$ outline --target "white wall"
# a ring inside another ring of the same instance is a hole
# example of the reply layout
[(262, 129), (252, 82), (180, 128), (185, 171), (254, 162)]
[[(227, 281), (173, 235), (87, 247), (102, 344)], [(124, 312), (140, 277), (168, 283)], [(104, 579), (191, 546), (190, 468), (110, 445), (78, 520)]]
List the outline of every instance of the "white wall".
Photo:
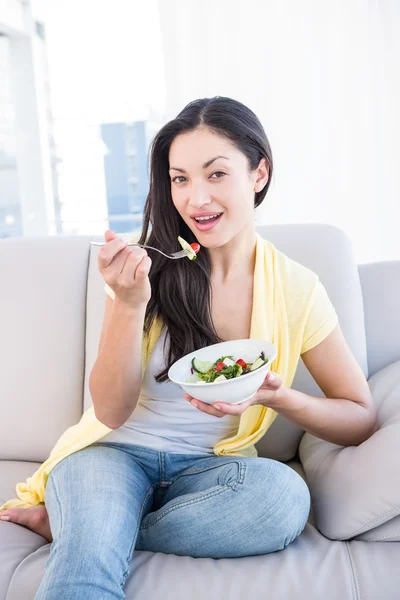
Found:
[(172, 118), (189, 101), (199, 97), (226, 95), (244, 102), (258, 114), (270, 140), (275, 161), (275, 176), (259, 218), (268, 222), (328, 222), (343, 228), (352, 239), (357, 259), (361, 262), (400, 258), (399, 212), (400, 184), (398, 176), (400, 127), (400, 5), (397, 0), (373, 1), (357, 0), (332, 2), (284, 0), (226, 0), (197, 2), (193, 0), (159, 0), (166, 68), (168, 117)]
[(0, 7), (0, 31), (7, 34), (19, 32), (20, 33), (24, 31), (24, 11), (22, 2), (19, 0), (2, 0)]
[(151, 109), (163, 112), (165, 101), (165, 92), (157, 4), (156, 0), (116, 0), (105, 2), (94, 0), (54, 0), (49, 3), (46, 17), (47, 27), (47, 42), (54, 118), (86, 120), (89, 124), (147, 119)]

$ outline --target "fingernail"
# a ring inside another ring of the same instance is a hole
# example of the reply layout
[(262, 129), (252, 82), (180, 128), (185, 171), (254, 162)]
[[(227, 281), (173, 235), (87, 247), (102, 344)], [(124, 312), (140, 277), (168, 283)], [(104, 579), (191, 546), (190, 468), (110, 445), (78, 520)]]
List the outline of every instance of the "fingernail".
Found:
[(9, 516), (0, 516), (0, 520), (9, 521), (11, 520)]
[(196, 402), (192, 401), (191, 403), (196, 409), (198, 406), (198, 404)]
[(222, 409), (221, 408), (221, 406), (217, 404), (214, 404), (214, 407), (218, 410)]
[(274, 374), (270, 372), (269, 375), (269, 379), (270, 381), (274, 381), (275, 380), (275, 376)]

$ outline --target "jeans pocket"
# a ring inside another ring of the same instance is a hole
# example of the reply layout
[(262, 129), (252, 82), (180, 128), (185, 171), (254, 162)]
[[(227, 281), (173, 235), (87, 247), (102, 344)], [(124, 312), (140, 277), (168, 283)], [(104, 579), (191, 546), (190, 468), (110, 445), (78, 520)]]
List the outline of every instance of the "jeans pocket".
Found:
[(199, 480), (208, 480), (210, 485), (227, 485), (235, 489), (240, 484), (244, 483), (246, 468), (246, 462), (242, 459), (237, 459), (230, 457), (216, 457), (206, 461), (202, 461), (182, 471), (177, 478), (177, 480), (194, 475), (199, 475)]

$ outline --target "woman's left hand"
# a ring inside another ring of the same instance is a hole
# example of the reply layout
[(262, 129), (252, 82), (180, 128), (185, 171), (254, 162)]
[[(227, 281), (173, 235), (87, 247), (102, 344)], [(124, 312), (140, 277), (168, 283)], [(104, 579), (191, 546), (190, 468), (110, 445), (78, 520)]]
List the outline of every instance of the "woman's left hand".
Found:
[(212, 404), (205, 403), (187, 394), (183, 396), (194, 406), (203, 412), (220, 418), (226, 415), (240, 415), (251, 405), (259, 404), (273, 408), (279, 399), (281, 399), (285, 389), (280, 378), (276, 373), (268, 372), (264, 381), (253, 397), (242, 403), (233, 405), (217, 401)]

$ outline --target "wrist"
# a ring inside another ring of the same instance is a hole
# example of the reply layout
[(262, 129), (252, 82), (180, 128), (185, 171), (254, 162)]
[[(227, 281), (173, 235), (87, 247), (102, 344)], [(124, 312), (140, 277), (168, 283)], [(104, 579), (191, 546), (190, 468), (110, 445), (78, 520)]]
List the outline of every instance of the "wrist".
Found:
[(282, 384), (279, 389), (272, 392), (269, 390), (264, 390), (264, 397), (260, 403), (273, 409), (278, 411), (280, 407), (287, 405), (287, 403), (291, 390)]
[(113, 307), (114, 311), (122, 315), (131, 316), (138, 318), (144, 318), (146, 313), (147, 303), (144, 303), (138, 306), (136, 306), (119, 298), (120, 297), (116, 296), (114, 302)]

